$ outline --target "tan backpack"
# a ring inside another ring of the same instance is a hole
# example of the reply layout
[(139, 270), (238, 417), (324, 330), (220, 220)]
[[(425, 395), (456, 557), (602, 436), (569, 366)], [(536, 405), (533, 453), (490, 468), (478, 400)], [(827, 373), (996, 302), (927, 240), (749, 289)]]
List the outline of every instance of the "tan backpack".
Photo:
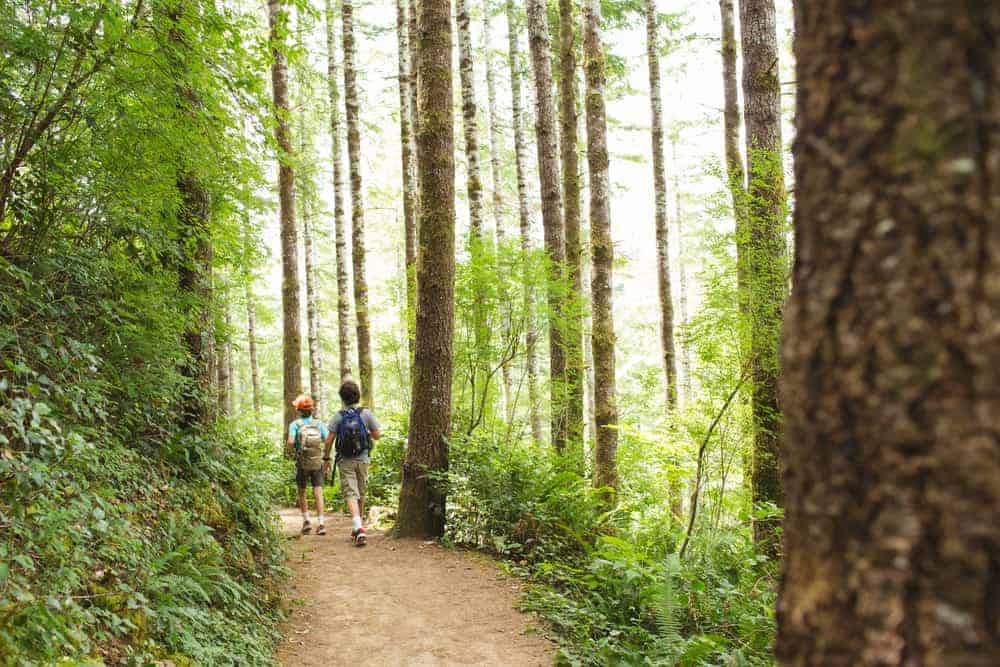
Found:
[(324, 444), (319, 420), (313, 419), (308, 423), (299, 418), (298, 422), (298, 460), (303, 470), (308, 471), (320, 470), (323, 466)]

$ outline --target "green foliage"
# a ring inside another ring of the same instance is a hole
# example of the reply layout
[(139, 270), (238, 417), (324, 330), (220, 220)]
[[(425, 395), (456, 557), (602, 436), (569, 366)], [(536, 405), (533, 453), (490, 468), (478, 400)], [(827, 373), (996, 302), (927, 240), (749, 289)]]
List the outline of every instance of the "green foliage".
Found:
[(760, 576), (761, 557), (755, 553), (748, 531), (737, 527), (697, 534), (684, 561), (674, 554), (680, 535), (675, 519), (661, 509), (669, 505), (664, 484), (650, 484), (651, 475), (669, 476), (671, 467), (645, 457), (642, 448), (651, 444), (626, 433), (622, 443), (622, 494), (620, 507), (609, 514), (587, 481), (561, 467), (554, 457), (529, 445), (515, 442), (501, 443), (481, 437), (464, 438), (452, 443), (450, 469), (446, 477), (449, 490), (448, 539), (507, 558), (510, 569), (533, 583), (523, 602), (524, 609), (539, 613), (560, 643), (559, 664), (573, 665), (770, 665), (769, 649), (773, 638), (773, 579)]
[(198, 664), (269, 664), (279, 599), (274, 576), (283, 557), (283, 546), (269, 503), (276, 482), (269, 446), (223, 428), (202, 433), (184, 433), (168, 426), (178, 385), (175, 319), (123, 308), (119, 297), (108, 295), (107, 275), (115, 266), (91, 260), (35, 269), (59, 273), (34, 276), (6, 263), (0, 272), (0, 313), (17, 327), (4, 327), (0, 341), (0, 391), (5, 399), (0, 402), (0, 524), (4, 527), (0, 553), (0, 651), (4, 664), (32, 664), (64, 657), (145, 660), (161, 657), (188, 658)]

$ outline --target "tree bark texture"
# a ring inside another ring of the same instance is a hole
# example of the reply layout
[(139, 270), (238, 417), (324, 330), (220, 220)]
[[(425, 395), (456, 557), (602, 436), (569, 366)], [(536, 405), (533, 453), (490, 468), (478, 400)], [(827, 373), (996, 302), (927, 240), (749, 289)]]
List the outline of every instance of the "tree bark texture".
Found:
[(784, 665), (987, 667), (1000, 661), (1000, 408), (996, 390), (1000, 344), (1000, 4), (946, 2), (859, 4), (835, 0), (797, 4), (795, 53), (799, 88), (795, 148), (795, 272), (784, 337), (782, 394), (787, 436), (783, 450), (786, 499), (784, 570), (778, 604), (777, 656)]
[(576, 17), (574, 0), (559, 0), (559, 36), (560, 74), (558, 84), (560, 103), (560, 153), (563, 194), (563, 222), (566, 260), (565, 273), (570, 289), (563, 310), (562, 324), (565, 328), (564, 336), (566, 360), (566, 428), (567, 446), (574, 457), (578, 457), (582, 469), (584, 380), (582, 323), (583, 303), (580, 265), (582, 260), (581, 237), (581, 188), (578, 146), (577, 75), (577, 43), (575, 31)]
[(737, 269), (738, 291), (741, 313), (747, 315), (749, 311), (747, 276), (747, 245), (749, 238), (747, 226), (745, 173), (739, 144), (742, 119), (739, 105), (737, 73), (737, 45), (735, 35), (734, 10), (734, 0), (720, 0), (721, 48), (723, 73), (724, 110), (723, 114), (724, 140), (724, 151), (728, 182), (736, 227)]
[(271, 70), (273, 98), (276, 116), (275, 137), (278, 144), (279, 174), (279, 207), (282, 262), (283, 362), (283, 396), (284, 418), (282, 436), (288, 423), (295, 419), (296, 415), (292, 402), (301, 391), (301, 343), (297, 229), (295, 222), (294, 172), (290, 161), (293, 155), (289, 103), (287, 63), (285, 55), (285, 41), (289, 28), (289, 13), (283, 0), (268, 0), (271, 51), (273, 60)]
[(453, 374), (452, 348), (454, 328), (455, 231), (454, 134), (452, 111), (452, 67), (451, 0), (422, 0), (420, 5), (419, 86), (418, 162), (420, 191), (419, 249), (417, 271), (417, 311), (409, 439), (404, 465), (396, 530), (402, 536), (435, 537), (444, 533), (446, 496), (444, 488), (429, 478), (428, 473), (446, 470), (451, 416), (451, 393)]
[(525, 136), (522, 103), (520, 50), (518, 37), (520, 30), (514, 0), (506, 0), (506, 14), (508, 33), (508, 60), (512, 102), (512, 121), (514, 134), (519, 226), (522, 251), (525, 257), (524, 290), (525, 345), (529, 416), (533, 442), (540, 444), (543, 439), (543, 427), (538, 384), (537, 355), (537, 324), (534, 315), (534, 287), (530, 263), (531, 241), (531, 218), (528, 201), (527, 171), (527, 141)]
[(323, 415), (323, 386), (322, 349), (319, 338), (320, 317), (317, 299), (318, 286), (316, 280), (316, 252), (312, 224), (312, 216), (307, 204), (303, 202), (302, 208), (305, 266), (307, 313), (307, 333), (308, 337), (310, 392), (315, 404), (315, 414)]
[(612, 306), (613, 243), (611, 233), (609, 159), (607, 144), (607, 122), (605, 102), (606, 67), (601, 34), (601, 15), (600, 0), (585, 0), (583, 42), (586, 89), (585, 102), (590, 193), (590, 213), (591, 243), (593, 260), (592, 291), (593, 330), (592, 343), (595, 373), (595, 417), (597, 429), (595, 455), (595, 486), (617, 489), (618, 479), (616, 458), (618, 439), (615, 388), (615, 337)]
[(248, 345), (254, 415), (255, 419), (255, 426), (260, 421), (262, 408), (260, 382), (260, 374), (257, 353), (256, 328), (256, 307), (250, 282), (248, 281), (246, 288), (246, 300), (248, 335)]
[(676, 407), (677, 397), (676, 357), (674, 344), (672, 292), (670, 276), (669, 247), (669, 228), (667, 212), (667, 196), (664, 149), (664, 135), (657, 30), (657, 15), (656, 0), (645, 0), (647, 39), (647, 59), (650, 88), (651, 120), (651, 142), (655, 204), (654, 211), (654, 222), (657, 257), (657, 278), (660, 306), (661, 353), (665, 377), (666, 401), (668, 406)]
[[(779, 72), (774, 0), (740, 0), (741, 32), (744, 67), (743, 82), (746, 111), (746, 138), (749, 171), (746, 276), (749, 290), (751, 391), (754, 426), (752, 493), (754, 504), (772, 503), (781, 506), (783, 499), (780, 471), (781, 417), (778, 402), (778, 380), (780, 372), (779, 343), (783, 304), (786, 294), (787, 277), (784, 227), (785, 197), (782, 157)], [(772, 556), (778, 553), (777, 521), (761, 520), (754, 523), (754, 537)]]
[(412, 330), (410, 324), (414, 312), (416, 293), (415, 272), (416, 266), (416, 203), (415, 158), (413, 149), (411, 95), (410, 84), (411, 74), (408, 26), (406, 11), (406, 0), (396, 0), (397, 18), (398, 77), (400, 108), (400, 135), (401, 143), (405, 268), (406, 274), (406, 305), (405, 325), (410, 356), (412, 359), (413, 347)]
[(470, 218), (470, 239), (483, 241), (483, 193), (478, 140), (477, 109), (474, 84), (473, 57), (470, 30), (470, 18), (466, 0), (455, 0), (455, 5), (459, 54), (459, 68), (461, 87), (462, 111), (464, 144), (467, 167), (467, 190)]
[(555, 107), (553, 97), (553, 84), (550, 59), (550, 37), (545, 4), (540, 0), (526, 0), (528, 32), (536, 94), (536, 115), (535, 122), (545, 247), (548, 262), (547, 295), (548, 308), (550, 364), (551, 438), (557, 452), (562, 453), (566, 447), (568, 435), (565, 343), (561, 326), (562, 310), (561, 280), (565, 258), (565, 245), (560, 184), (560, 170), (557, 146)]
[(342, 380), (352, 376), (350, 319), (351, 303), (351, 292), (348, 268), (347, 237), (343, 194), (344, 190), (342, 159), (340, 102), (339, 81), (340, 76), (337, 58), (337, 45), (335, 33), (336, 18), (333, 0), (327, 0), (326, 12), (328, 62), (328, 91), (330, 106), (330, 123), (334, 201), (336, 270), (337, 274), (337, 305), (339, 372)]
[(178, 283), (180, 290), (192, 296), (192, 305), (187, 313), (188, 321), (183, 340), (189, 357), (180, 369), (189, 382), (182, 399), (181, 425), (187, 427), (207, 424), (212, 418), (211, 392), (213, 384), (212, 361), (214, 344), (211, 330), (212, 276), (213, 251), (209, 228), (210, 199), (207, 189), (192, 173), (180, 175), (177, 185), (182, 198), (178, 213), (180, 256)]
[(344, 55), (344, 88), (347, 126), (347, 136), (352, 206), (352, 258), (358, 358), (358, 371), (362, 394), (362, 403), (368, 407), (374, 407), (373, 365), (372, 359), (368, 291), (365, 265), (366, 249), (362, 176), (360, 125), (356, 67), (356, 41), (354, 33), (354, 0), (342, 0), (342, 39)]

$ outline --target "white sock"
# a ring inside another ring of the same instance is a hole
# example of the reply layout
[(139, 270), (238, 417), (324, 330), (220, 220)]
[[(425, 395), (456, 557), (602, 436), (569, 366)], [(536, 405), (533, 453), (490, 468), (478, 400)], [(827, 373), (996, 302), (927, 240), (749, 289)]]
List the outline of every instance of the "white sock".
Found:
[(360, 517), (361, 516), (354, 516), (352, 519), (353, 529), (357, 530), (358, 529), (362, 528), (362, 521)]
[(324, 517), (323, 515), (319, 515), (318, 518), (318, 524), (322, 526), (323, 524), (324, 526)]
[(305, 521), (309, 521), (310, 517), (310, 514), (308, 510), (306, 510), (303, 514), (303, 520)]

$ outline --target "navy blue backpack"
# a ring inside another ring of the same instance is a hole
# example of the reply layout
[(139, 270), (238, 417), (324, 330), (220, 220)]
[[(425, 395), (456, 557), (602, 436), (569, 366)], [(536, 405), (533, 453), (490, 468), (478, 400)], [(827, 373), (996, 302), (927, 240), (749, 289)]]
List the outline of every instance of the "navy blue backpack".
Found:
[(362, 455), (365, 451), (370, 450), (370, 439), (367, 427), (362, 416), (360, 408), (349, 408), (341, 411), (341, 417), (338, 427), (336, 441), (336, 452), (340, 458), (355, 458)]

